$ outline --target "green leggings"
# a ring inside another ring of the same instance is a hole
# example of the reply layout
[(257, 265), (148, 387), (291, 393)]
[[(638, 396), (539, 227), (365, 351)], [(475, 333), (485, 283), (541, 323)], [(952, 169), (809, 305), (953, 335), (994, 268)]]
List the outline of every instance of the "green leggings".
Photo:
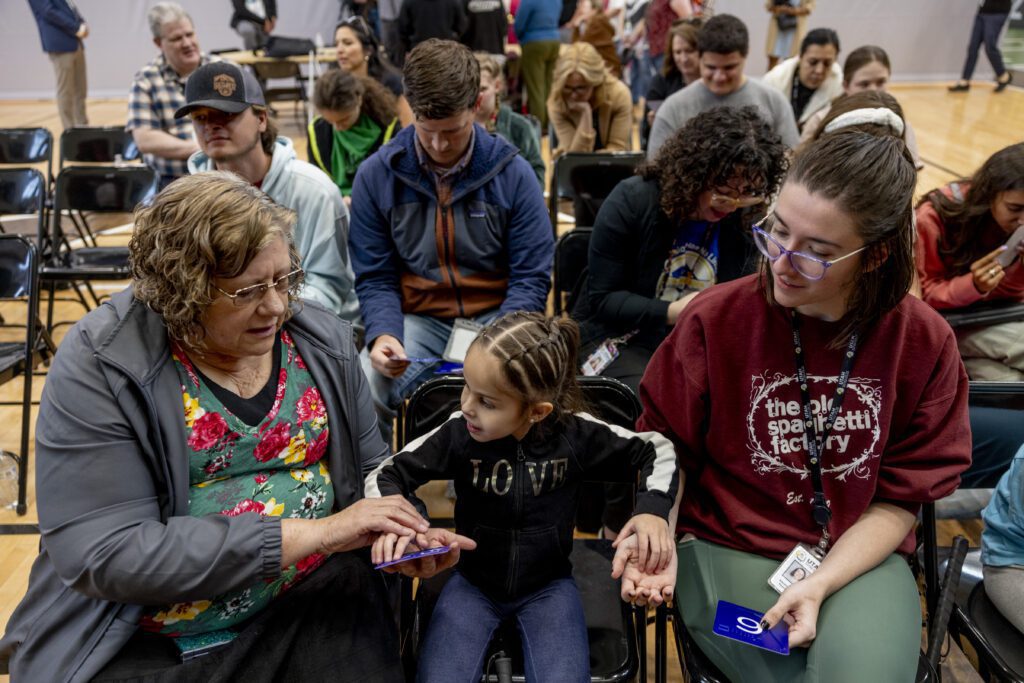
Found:
[(915, 680), (921, 640), (921, 611), (917, 587), (905, 559), (895, 554), (827, 599), (819, 612), (816, 637), (808, 648), (795, 648), (786, 657), (713, 634), (712, 628), (719, 598), (763, 612), (775, 604), (779, 596), (766, 582), (780, 562), (697, 540), (685, 540), (678, 545), (679, 566), (677, 584), (677, 598), (684, 622), (696, 644), (731, 681), (830, 683), (911, 683)]

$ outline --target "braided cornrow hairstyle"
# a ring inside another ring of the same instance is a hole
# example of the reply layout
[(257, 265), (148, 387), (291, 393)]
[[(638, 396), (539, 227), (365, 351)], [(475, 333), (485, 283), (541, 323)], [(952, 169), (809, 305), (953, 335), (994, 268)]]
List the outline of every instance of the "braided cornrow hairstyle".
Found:
[(576, 376), (578, 363), (579, 329), (575, 322), (566, 318), (548, 318), (539, 313), (519, 311), (502, 316), (481, 331), (473, 343), (495, 355), (502, 363), (505, 377), (511, 387), (520, 394), (526, 403), (549, 401), (554, 407), (553, 413), (558, 420), (585, 408)]

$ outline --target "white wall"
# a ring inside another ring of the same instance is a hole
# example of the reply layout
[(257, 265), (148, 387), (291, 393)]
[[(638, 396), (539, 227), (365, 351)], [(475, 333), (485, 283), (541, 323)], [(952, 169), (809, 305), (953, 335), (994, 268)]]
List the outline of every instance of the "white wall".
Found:
[[(978, 0), (818, 0), (816, 12), (810, 18), (810, 27), (827, 26), (839, 31), (844, 54), (864, 43), (880, 44), (891, 54), (896, 80), (940, 80), (956, 78), (960, 69)], [(75, 0), (90, 26), (91, 33), (85, 44), (90, 96), (126, 97), (134, 72), (156, 53), (145, 20), (146, 9), (153, 3), (148, 0)], [(0, 99), (53, 97), (54, 79), (49, 59), (41, 50), (38, 33), (26, 0), (0, 0)], [(318, 31), (329, 42), (339, 7), (336, 0), (279, 0), (278, 34), (313, 37)], [(179, 0), (194, 19), (201, 47), (208, 50), (242, 45), (228, 24), (231, 12), (230, 0)], [(748, 72), (757, 76), (765, 71), (764, 45), (768, 19), (762, 0), (717, 0), (714, 7), (718, 13), (734, 13), (747, 23), (752, 38)], [(992, 75), (986, 59), (982, 55), (976, 77), (986, 78)]]

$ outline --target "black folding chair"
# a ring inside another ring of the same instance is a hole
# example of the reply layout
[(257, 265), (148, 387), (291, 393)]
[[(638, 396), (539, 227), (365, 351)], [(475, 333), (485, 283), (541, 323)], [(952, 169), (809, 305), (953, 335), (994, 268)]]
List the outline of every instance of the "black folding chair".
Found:
[(570, 199), (574, 204), (575, 225), (579, 227), (593, 226), (598, 210), (613, 188), (621, 181), (633, 175), (637, 165), (644, 161), (645, 155), (641, 152), (569, 152), (558, 157), (554, 162), (549, 193), (549, 209), (552, 225), (557, 234), (559, 200)]
[(1004, 683), (1024, 683), (1024, 635), (1000, 613), (985, 592), (984, 582), (978, 582), (970, 594), (965, 607), (958, 606), (954, 609), (949, 630), (965, 652), (974, 653), (972, 659), (982, 680)]
[(952, 328), (993, 325), (1006, 322), (1012, 322), (1024, 320), (1024, 303), (1005, 301), (985, 302), (962, 308), (939, 311)]
[[(595, 539), (576, 539), (572, 550), (573, 575), (580, 589), (588, 630), (592, 681), (629, 681), (635, 678), (643, 665), (646, 647), (643, 633), (638, 634), (637, 624), (644, 622), (645, 609), (633, 608), (620, 599), (617, 583), (610, 578), (613, 552), (610, 541)], [(459, 406), (464, 380), (458, 376), (447, 376), (429, 380), (416, 390), (402, 411), (402, 446), (443, 423)], [(425, 632), (433, 607), (451, 572), (447, 572), (420, 582), (413, 601), (411, 581), (403, 581), (402, 619), (403, 659), (410, 674), (414, 671), (421, 633)], [(579, 377), (585, 399), (595, 414), (609, 423), (632, 429), (640, 412), (640, 405), (632, 391), (617, 380), (601, 377)], [(506, 651), (513, 661), (513, 681), (524, 682), (519, 636), (515, 628), (505, 624), (498, 630), (490, 652)], [(487, 676), (486, 670), (482, 681), (497, 681), (497, 676)]]
[(42, 359), (47, 349), (42, 337), (37, 315), (38, 307), (38, 289), (37, 252), (35, 245), (19, 235), (0, 235), (0, 300), (25, 304), (25, 335), (22, 341), (0, 342), (0, 385), (5, 384), (20, 376), (23, 380), (21, 407), (21, 427), (18, 452), (2, 451), (6, 455), (12, 457), (18, 465), (18, 493), (16, 509), (18, 515), (24, 515), (26, 511), (27, 474), (28, 470), (30, 422), (33, 369)]
[(91, 282), (101, 280), (123, 280), (131, 277), (127, 247), (94, 247), (72, 248), (63, 232), (60, 219), (62, 211), (71, 209), (101, 213), (131, 213), (137, 205), (152, 198), (157, 193), (157, 177), (153, 169), (140, 165), (121, 167), (105, 167), (74, 166), (63, 169), (58, 176), (55, 189), (53, 219), (50, 233), (42, 238), (49, 244), (51, 256), (40, 269), (40, 277), (48, 287), (49, 307), (47, 318), (47, 330), (53, 329), (53, 301), (57, 283), (69, 283), (75, 286), (79, 301), (88, 311), (91, 307), (77, 286), (81, 282), (90, 294), (95, 305), (99, 304), (100, 298), (91, 287)]
[[(42, 173), (34, 168), (0, 168), (0, 217), (7, 215), (34, 215), (36, 220), (35, 232), (29, 236), (36, 241), (45, 229), (45, 224), (47, 193), (47, 182)], [(43, 334), (51, 352), (55, 352), (55, 347), (44, 329)], [(2, 317), (0, 317), (0, 326), (9, 327)], [(38, 264), (38, 251), (33, 261)], [(33, 311), (39, 311), (36, 306)], [(0, 228), (0, 233), (5, 232)]]
[(45, 177), (49, 183), (52, 179), (52, 166), (53, 136), (47, 128), (35, 127), (37, 128), (0, 128), (0, 164), (22, 165), (26, 164), (47, 163)]
[[(948, 630), (974, 665), (983, 680), (1013, 683), (1024, 683), (1024, 636), (999, 613), (986, 594), (983, 581), (977, 581), (963, 605), (954, 605)], [(1019, 416), (1024, 409), (1024, 382), (975, 381), (970, 383), (970, 402), (972, 406), (995, 407), (1017, 412)], [(923, 546), (926, 568), (932, 575), (936, 575), (939, 560), (935, 535), (925, 537)], [(979, 567), (972, 567), (975, 574), (980, 574)], [(938, 599), (928, 595), (928, 603)]]
[[(132, 135), (122, 127), (82, 127), (65, 130), (60, 137), (60, 161), (58, 170), (62, 171), (67, 164), (86, 164), (110, 166), (119, 166), (124, 163), (140, 161), (141, 155)], [(83, 210), (72, 206), (68, 214), (84, 243), (94, 247), (98, 246), (97, 240)]]
[[(9, 215), (35, 215), (37, 224), (32, 238), (36, 238), (44, 224), (47, 195), (47, 182), (42, 173), (32, 168), (0, 168), (0, 216)], [(0, 222), (0, 233), (5, 232)]]
[[(275, 102), (290, 101), (294, 103), (295, 114), (296, 118), (300, 118), (299, 107), (307, 101), (306, 86), (307, 78), (303, 75), (299, 64), (293, 62), (286, 59), (281, 59), (273, 62), (257, 62), (253, 64), (255, 74), (263, 89), (265, 101), (269, 105)], [(291, 79), (293, 84), (286, 86), (268, 87), (267, 82), (272, 79), (276, 80), (285, 79)]]
[(571, 312), (578, 297), (588, 265), (589, 245), (592, 234), (592, 227), (578, 227), (562, 235), (556, 243), (554, 259), (553, 278), (554, 313), (559, 316), (564, 312)]
[(64, 131), (60, 138), (60, 153), (59, 172), (67, 164), (76, 163), (110, 164), (140, 160), (140, 152), (131, 133), (119, 126), (117, 127), (87, 127), (71, 128)]

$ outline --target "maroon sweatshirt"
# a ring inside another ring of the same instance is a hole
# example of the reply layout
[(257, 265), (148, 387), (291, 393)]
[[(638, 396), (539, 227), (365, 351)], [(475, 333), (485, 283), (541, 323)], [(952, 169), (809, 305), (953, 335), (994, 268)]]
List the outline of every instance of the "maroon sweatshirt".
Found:
[[(811, 515), (812, 488), (804, 439), (800, 391), (797, 381), (789, 310), (768, 305), (754, 275), (706, 289), (686, 307), (674, 329), (652, 358), (639, 388), (644, 409), (637, 429), (658, 431), (673, 441), (686, 477), (678, 528), (709, 542), (769, 557), (783, 557), (798, 541), (815, 545), (821, 534)], [(872, 502), (888, 502), (912, 511), (955, 490), (971, 459), (967, 380), (951, 329), (934, 310), (911, 295), (861, 337), (842, 408), (823, 455), (824, 489), (833, 513), (830, 530), (833, 541), (854, 524)], [(843, 324), (803, 317), (801, 330), (812, 402), (820, 426), (831, 405), (845, 348), (827, 348)], [(901, 553), (912, 553), (914, 540), (911, 533), (898, 548)]]

